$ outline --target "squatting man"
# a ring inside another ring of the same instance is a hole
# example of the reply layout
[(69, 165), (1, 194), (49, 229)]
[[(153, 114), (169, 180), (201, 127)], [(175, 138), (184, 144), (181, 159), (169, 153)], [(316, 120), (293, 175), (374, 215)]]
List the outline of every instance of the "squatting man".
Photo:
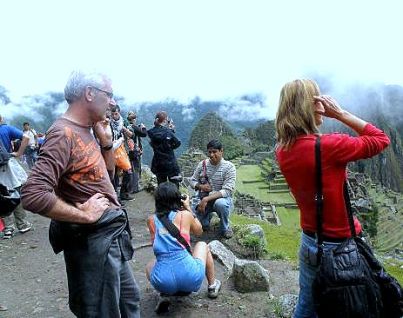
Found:
[(234, 164), (228, 161), (223, 158), (224, 150), (220, 141), (216, 140), (211, 140), (207, 145), (207, 150), (209, 159), (202, 160), (197, 166), (191, 179), (191, 184), (193, 188), (199, 192), (200, 201), (196, 207), (194, 207), (196, 214), (202, 225), (204, 231), (208, 231), (212, 215), (211, 212), (216, 212), (220, 219), (220, 229), (221, 235), (225, 238), (230, 238), (233, 234), (229, 224), (229, 216), (233, 208), (233, 200), (232, 198), (235, 187), (236, 177), (236, 170)]

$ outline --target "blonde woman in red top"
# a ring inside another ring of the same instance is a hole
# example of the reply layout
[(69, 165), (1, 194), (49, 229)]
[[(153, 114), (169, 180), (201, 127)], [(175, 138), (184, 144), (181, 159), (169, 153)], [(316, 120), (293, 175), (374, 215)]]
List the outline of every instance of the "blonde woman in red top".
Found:
[[(317, 83), (311, 80), (303, 79), (298, 79), (284, 85), (280, 94), (279, 107), (276, 118), (277, 147), (276, 154), (280, 168), (300, 209), (300, 223), (303, 230), (299, 254), (300, 276), (299, 280), (300, 288), (299, 300), (294, 314), (294, 318), (307, 317), (316, 317), (313, 304), (311, 287), (315, 276), (317, 266), (316, 261), (316, 207), (314, 198), (316, 193), (315, 174), (315, 142), (324, 117), (331, 118), (340, 122), (352, 129), (358, 135), (354, 137), (344, 134), (334, 133), (321, 135), (321, 150), (323, 193), (325, 200), (323, 212), (323, 224), (324, 248), (328, 249), (336, 247), (342, 239), (351, 236), (343, 194), (343, 186), (346, 179), (346, 168), (348, 163), (356, 160), (368, 158), (378, 154), (390, 144), (389, 138), (381, 130), (341, 108), (335, 99), (327, 95), (321, 95)], [(354, 219), (356, 233), (360, 233), (362, 229), (358, 220)]]

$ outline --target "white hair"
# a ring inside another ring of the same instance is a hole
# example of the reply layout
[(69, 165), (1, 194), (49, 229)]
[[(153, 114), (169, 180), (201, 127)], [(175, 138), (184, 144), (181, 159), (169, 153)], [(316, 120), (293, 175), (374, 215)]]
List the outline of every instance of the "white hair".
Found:
[(72, 72), (69, 77), (66, 85), (64, 89), (65, 98), (68, 104), (70, 104), (80, 99), (85, 90), (85, 88), (89, 86), (93, 86), (98, 88), (102, 87), (109, 78), (108, 76), (102, 73), (96, 72), (90, 71), (92, 72), (87, 72), (82, 70), (78, 70)]

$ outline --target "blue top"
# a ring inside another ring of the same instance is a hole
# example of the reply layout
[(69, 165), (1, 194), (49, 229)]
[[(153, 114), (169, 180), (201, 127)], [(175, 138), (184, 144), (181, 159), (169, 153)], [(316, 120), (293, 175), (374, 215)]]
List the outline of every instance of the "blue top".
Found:
[[(156, 257), (164, 255), (174, 252), (183, 252), (184, 248), (168, 231), (159, 220), (157, 216), (154, 214), (155, 232), (155, 237), (153, 245), (153, 249)], [(176, 211), (171, 211), (168, 216), (168, 218), (172, 223), (177, 213)]]
[(22, 139), (23, 137), (23, 132), (13, 126), (9, 126), (6, 124), (1, 124), (0, 127), (0, 138), (3, 144), (7, 151), (11, 153), (12, 152), (11, 141), (17, 139)]

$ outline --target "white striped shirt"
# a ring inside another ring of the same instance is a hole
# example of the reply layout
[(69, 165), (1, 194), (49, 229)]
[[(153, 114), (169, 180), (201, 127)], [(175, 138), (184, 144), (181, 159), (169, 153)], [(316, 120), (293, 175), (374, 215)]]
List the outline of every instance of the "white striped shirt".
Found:
[[(222, 197), (232, 197), (235, 188), (236, 176), (236, 170), (234, 164), (222, 158), (219, 164), (215, 166), (211, 164), (209, 159), (206, 159), (206, 173), (210, 184), (212, 188), (211, 194), (215, 192), (221, 191)], [(193, 175), (191, 179), (191, 184), (193, 189), (197, 183), (199, 183), (204, 174), (203, 171), (203, 161), (201, 161), (196, 168)]]

